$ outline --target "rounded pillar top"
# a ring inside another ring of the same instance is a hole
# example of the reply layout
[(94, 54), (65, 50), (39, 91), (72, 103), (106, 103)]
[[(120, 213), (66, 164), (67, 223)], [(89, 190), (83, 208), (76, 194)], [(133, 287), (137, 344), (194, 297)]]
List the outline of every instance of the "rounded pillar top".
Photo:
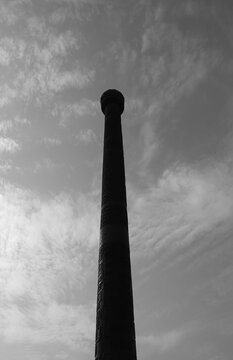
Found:
[(115, 89), (109, 89), (102, 94), (100, 101), (101, 105), (101, 109), (104, 114), (105, 114), (105, 110), (107, 105), (111, 103), (113, 104), (117, 104), (118, 105), (120, 110), (120, 114), (122, 114), (124, 110), (124, 97), (121, 92)]

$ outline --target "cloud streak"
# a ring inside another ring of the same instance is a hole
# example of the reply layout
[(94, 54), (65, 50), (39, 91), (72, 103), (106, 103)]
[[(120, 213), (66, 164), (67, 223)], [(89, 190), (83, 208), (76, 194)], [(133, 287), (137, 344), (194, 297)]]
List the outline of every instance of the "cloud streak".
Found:
[(82, 196), (73, 201), (68, 195), (63, 194), (47, 201), (41, 201), (35, 194), (9, 186), (1, 187), (0, 227), (1, 231), (0, 262), (0, 277), (1, 285), (4, 289), (1, 293), (0, 300), (1, 334), (6, 342), (29, 342), (34, 343), (59, 342), (71, 347), (83, 347), (93, 336), (93, 308), (77, 304), (78, 298), (78, 292), (84, 285), (90, 273), (93, 262), (93, 252), (97, 244), (97, 236), (98, 218), (95, 204)]
[(154, 336), (156, 335), (139, 336), (137, 339), (138, 343), (139, 343), (144, 346), (151, 347), (153, 350), (162, 354), (170, 351), (175, 347), (181, 343), (183, 341), (187, 334), (185, 331), (181, 330), (173, 330), (175, 331), (170, 331), (166, 333), (166, 332), (160, 335)]
[(8, 152), (12, 154), (20, 150), (20, 145), (14, 140), (10, 138), (2, 137), (0, 137), (0, 152)]
[[(13, 37), (5, 37), (0, 40), (0, 63), (5, 69), (3, 78), (2, 97), (2, 101), (0, 98), (0, 105), (4, 106), (8, 104), (17, 97), (17, 99), (28, 100), (46, 101), (46, 97), (50, 97), (65, 89), (76, 88), (80, 89), (87, 86), (94, 78), (96, 72), (92, 69), (89, 69), (77, 60), (77, 54), (80, 48), (80, 40), (75, 36), (71, 30), (61, 31), (49, 25), (46, 19), (30, 14), (22, 25), (27, 36), (23, 32)], [(26, 11), (22, 5), (21, 10)], [(75, 57), (75, 62), (70, 60)]]
[(97, 140), (96, 136), (92, 129), (89, 129), (85, 130), (81, 130), (79, 134), (76, 136), (77, 140), (87, 145), (91, 143), (92, 142), (96, 142)]
[(1, 334), (4, 338), (5, 342), (40, 344), (51, 343), (59, 343), (64, 345), (71, 349), (75, 350), (79, 349), (83, 352), (89, 352), (89, 346), (94, 337), (94, 308), (86, 306), (71, 306), (54, 303), (45, 306), (41, 305), (30, 309), (21, 309), (13, 305), (9, 306), (5, 311), (0, 313), (2, 324), (0, 328)]
[(147, 112), (147, 116), (158, 116), (163, 111), (168, 109), (178, 102), (184, 96), (186, 96), (193, 92), (196, 87), (205, 79), (210, 70), (214, 68), (218, 63), (219, 56), (217, 51), (206, 50), (202, 45), (199, 38), (194, 34), (188, 36), (181, 32), (176, 22), (166, 21), (166, 16), (165, 9), (162, 5), (158, 5), (151, 13), (146, 23), (145, 30), (142, 36), (141, 45), (141, 53), (142, 59), (141, 63), (140, 80), (141, 86), (147, 89), (153, 89), (156, 96), (151, 96), (151, 100)]
[[(130, 197), (130, 206), (131, 230), (132, 246), (139, 256), (145, 255), (150, 257), (159, 252), (160, 261), (166, 255), (175, 253), (183, 248), (191, 246), (200, 236), (204, 234), (207, 241), (206, 234), (214, 230), (221, 223), (230, 224), (233, 208), (232, 196), (233, 190), (232, 175), (230, 168), (225, 164), (216, 164), (205, 168), (193, 168), (185, 166), (180, 166), (166, 170), (158, 181), (157, 186), (152, 186), (147, 192), (142, 194), (133, 192)], [(201, 246), (198, 241), (197, 246)], [(204, 242), (202, 246), (207, 245)]]

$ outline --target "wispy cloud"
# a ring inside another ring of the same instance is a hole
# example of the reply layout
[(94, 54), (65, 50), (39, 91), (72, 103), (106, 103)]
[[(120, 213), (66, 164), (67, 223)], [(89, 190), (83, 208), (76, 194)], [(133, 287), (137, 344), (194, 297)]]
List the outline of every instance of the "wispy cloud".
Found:
[(156, 153), (156, 150), (158, 153), (160, 144), (159, 145), (159, 140), (156, 138), (154, 129), (151, 123), (147, 122), (142, 126), (140, 135), (142, 144), (142, 155), (140, 160), (138, 164), (140, 171), (139, 169), (139, 174), (144, 177), (148, 177), (148, 173), (147, 173), (150, 163), (154, 157)]
[[(0, 95), (0, 105), (4, 106), (17, 97), (17, 99), (30, 100), (35, 99), (40, 102), (46, 100), (45, 95), (50, 97), (59, 92), (74, 87), (79, 89), (84, 87), (95, 77), (95, 71), (81, 64), (77, 59), (77, 53), (80, 47), (80, 40), (70, 30), (58, 32), (56, 28), (48, 24), (46, 17), (41, 18), (32, 14), (27, 16), (27, 20), (22, 24), (28, 36), (23, 36), (23, 32), (14, 36), (0, 39), (0, 62), (6, 69), (3, 77), (2, 96), (2, 101)], [(22, 6), (21, 11), (26, 11)], [(75, 62), (70, 60), (75, 57)]]
[(171, 351), (183, 341), (187, 335), (187, 331), (186, 331), (182, 329), (177, 329), (179, 330), (174, 330), (163, 333), (159, 335), (155, 335), (139, 336), (137, 337), (137, 341), (142, 347), (141, 352), (144, 348), (145, 347), (150, 348), (150, 351), (157, 352), (161, 354)]
[[(93, 336), (93, 308), (77, 304), (78, 300), (78, 291), (85, 283), (90, 271), (90, 266), (97, 242), (98, 230), (98, 219), (95, 203), (83, 196), (77, 197), (75, 201), (65, 194), (43, 201), (35, 194), (9, 186), (1, 186), (1, 195), (0, 224), (1, 232), (0, 263), (1, 283), (4, 289), (1, 293), (0, 300), (1, 334), (7, 342), (25, 342), (40, 343), (57, 341), (72, 347), (78, 346), (83, 347)], [(76, 305), (67, 305), (71, 302)]]
[[(2, 256), (6, 256), (5, 261), (10, 260), (13, 255), (20, 259), (22, 249), (25, 256), (31, 258), (38, 252), (37, 256), (41, 253), (41, 264), (38, 268), (54, 272), (54, 275), (59, 276), (58, 267), (61, 271), (59, 275), (63, 276), (61, 266), (68, 266), (67, 271), (70, 266), (77, 266), (76, 271), (77, 278), (69, 275), (67, 279), (69, 281), (72, 279), (76, 282), (82, 281), (83, 277), (81, 273), (77, 277), (77, 272), (79, 268), (77, 261), (81, 260), (85, 262), (85, 258), (73, 258), (74, 253), (83, 247), (84, 250), (95, 245), (97, 240), (97, 216), (95, 206), (81, 197), (76, 205), (68, 196), (59, 196), (45, 203), (41, 202), (37, 197), (32, 194), (10, 187), (1, 191), (2, 205), (0, 226), (4, 226), (4, 234), (2, 231)], [(24, 280), (24, 271), (22, 268), (22, 273), (16, 271), (14, 275), (18, 278), (21, 274)], [(47, 280), (42, 277), (41, 284), (43, 287), (43, 282), (50, 281), (48, 276)], [(67, 255), (65, 250), (68, 242), (70, 246)], [(70, 257), (73, 259), (68, 263), (64, 261)], [(23, 293), (29, 289), (23, 286)], [(62, 291), (62, 288), (56, 290), (55, 293)], [(27, 260), (22, 255), (22, 261)], [(33, 296), (33, 289), (31, 289), (31, 296)], [(49, 267), (53, 262), (53, 267)], [(35, 275), (39, 275), (36, 270)], [(33, 267), (33, 261), (31, 265), (27, 264)], [(16, 284), (21, 282), (15, 281)], [(19, 250), (18, 245), (21, 244)], [(9, 258), (5, 255), (9, 254)], [(58, 272), (55, 274), (56, 268)], [(11, 230), (9, 227), (11, 223)], [(56, 253), (56, 256), (52, 256)]]
[(137, 117), (139, 117), (139, 114), (142, 115), (143, 106), (143, 104), (144, 106), (142, 97), (135, 97), (128, 98), (126, 103), (125, 106), (126, 118), (130, 117), (131, 120), (135, 122), (136, 122)]
[(11, 170), (12, 169), (12, 165), (11, 162), (7, 161), (5, 161), (1, 163), (0, 166), (0, 170), (1, 174), (5, 174)]
[(14, 140), (10, 138), (4, 137), (0, 137), (0, 152), (8, 152), (13, 154), (14, 153), (20, 150), (21, 146)]
[(173, 105), (183, 97), (191, 93), (206, 77), (210, 70), (214, 68), (218, 62), (219, 57), (217, 52), (208, 51), (204, 48), (195, 34), (186, 36), (178, 27), (177, 23), (167, 22), (164, 13), (164, 7), (160, 5), (152, 11), (143, 34), (141, 46), (142, 64), (140, 74), (140, 83), (146, 89), (154, 89), (155, 96), (148, 95), (152, 99), (147, 111), (147, 115), (159, 115), (161, 111)]
[(61, 145), (61, 140), (57, 138), (49, 137), (45, 137), (39, 142), (42, 144), (49, 146), (57, 146)]
[(77, 121), (77, 118), (88, 116), (92, 116), (96, 115), (100, 108), (99, 102), (90, 100), (91, 99), (84, 99), (78, 102), (65, 104), (56, 104), (53, 109), (52, 111), (52, 115), (57, 118), (59, 119), (59, 125), (63, 127), (65, 127), (69, 124), (71, 120), (73, 120)]
[(3, 84), (0, 90), (0, 108), (1, 108), (11, 103), (17, 96), (17, 91), (13, 88), (10, 86), (6, 84)]
[(10, 120), (2, 120), (0, 123), (0, 133), (3, 133), (1, 134), (6, 135), (6, 133), (7, 133), (12, 130), (13, 126), (13, 122)]
[(85, 87), (94, 77), (94, 71), (82, 70), (77, 66), (75, 69), (63, 71), (60, 70), (61, 66), (59, 63), (50, 63), (46, 65), (40, 64), (37, 61), (33, 70), (27, 74), (24, 72), (19, 73), (16, 79), (15, 84), (18, 91), (21, 87), (21, 94), (27, 99), (31, 99), (34, 95), (38, 101), (45, 100), (45, 96), (51, 96), (54, 94), (70, 87), (81, 88)]
[[(137, 61), (137, 54), (138, 56), (136, 49), (132, 46), (122, 41), (116, 41), (118, 42), (113, 42), (109, 48), (109, 56), (111, 59), (111, 61), (116, 61), (116, 68), (118, 71), (120, 75), (127, 76), (127, 72), (131, 70), (135, 65)], [(102, 55), (105, 56), (107, 55)]]
[[(39, 161), (36, 161), (33, 167), (33, 172), (36, 174), (40, 173), (45, 171), (49, 173), (52, 173), (61, 167), (58, 163), (52, 160), (51, 158), (47, 157)], [(48, 146), (49, 143), (47, 141), (46, 145)], [(51, 147), (51, 142), (50, 145)], [(55, 145), (54, 143), (53, 146)]]
[(137, 194), (129, 192), (130, 198), (130, 207), (131, 229), (132, 246), (136, 248), (140, 257), (144, 252), (148, 256), (158, 252), (164, 255), (173, 253), (192, 244), (202, 234), (210, 232), (220, 223), (230, 223), (233, 209), (232, 195), (233, 191), (232, 174), (231, 169), (225, 164), (216, 164), (205, 168), (194, 168), (182, 166), (166, 170), (158, 182), (157, 186), (151, 186), (147, 193)]
[(50, 14), (49, 19), (49, 23), (51, 23), (53, 25), (63, 24), (71, 19), (74, 19), (75, 15), (70, 7), (66, 7), (62, 6), (64, 7), (58, 7)]
[(17, 116), (16, 116), (12, 119), (2, 119), (0, 122), (0, 134), (4, 135), (4, 136), (7, 140), (6, 135), (9, 133), (13, 133), (13, 131), (18, 130), (22, 126), (28, 126), (30, 125), (30, 121), (28, 119)]
[(10, 64), (11, 63), (17, 60), (21, 60), (25, 54), (25, 51), (27, 46), (26, 42), (22, 39), (17, 39), (17, 41), (15, 41), (15, 39), (11, 37), (2, 37), (0, 41), (1, 62), (1, 64), (5, 66), (9, 66)]
[(61, 353), (56, 354), (56, 358), (59, 359), (67, 359), (69, 355), (68, 354), (64, 352), (59, 352)]
[(94, 336), (94, 307), (82, 306), (73, 306), (54, 303), (47, 305), (42, 305), (25, 309), (12, 305), (5, 310), (0, 312), (2, 323), (0, 328), (1, 334), (6, 342), (22, 343), (27, 342), (32, 344), (57, 343), (63, 344), (72, 349), (79, 349), (83, 352), (88, 352), (90, 344), (93, 340)]
[(18, 20), (22, 17), (23, 13), (24, 13), (22, 7), (21, 9), (21, 5), (31, 4), (31, 0), (23, 0), (5, 1), (5, 0), (1, 2), (0, 7), (0, 22), (2, 23), (6, 23), (6, 24), (11, 26), (16, 24)]
[(88, 129), (86, 130), (81, 130), (79, 134), (76, 137), (77, 140), (83, 142), (84, 144), (88, 144), (94, 141), (96, 142), (97, 139), (95, 134), (92, 129)]

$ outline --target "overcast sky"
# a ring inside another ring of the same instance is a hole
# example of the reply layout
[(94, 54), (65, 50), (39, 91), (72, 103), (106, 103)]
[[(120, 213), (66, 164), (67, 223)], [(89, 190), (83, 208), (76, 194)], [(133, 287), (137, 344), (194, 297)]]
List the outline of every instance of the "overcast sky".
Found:
[(230, 0), (0, 0), (0, 357), (4, 360), (94, 360), (95, 317), (100, 209), (100, 199), (104, 119), (98, 102), (102, 93), (109, 88), (118, 88), (125, 96), (126, 108), (122, 118), (126, 172), (138, 360), (231, 360), (233, 352), (233, 220), (233, 4)]

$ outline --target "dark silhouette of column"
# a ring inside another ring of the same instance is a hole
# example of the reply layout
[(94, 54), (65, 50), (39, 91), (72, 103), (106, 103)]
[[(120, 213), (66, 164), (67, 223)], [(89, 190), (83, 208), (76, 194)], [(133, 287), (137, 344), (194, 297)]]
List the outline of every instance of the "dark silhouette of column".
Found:
[(124, 160), (121, 125), (121, 115), (124, 110), (124, 97), (118, 90), (108, 90), (101, 96), (101, 108), (105, 116), (104, 146), (103, 161), (102, 188), (99, 261), (98, 280), (97, 307), (95, 360), (136, 360), (136, 349), (132, 286), (128, 226), (126, 194), (125, 179)]

